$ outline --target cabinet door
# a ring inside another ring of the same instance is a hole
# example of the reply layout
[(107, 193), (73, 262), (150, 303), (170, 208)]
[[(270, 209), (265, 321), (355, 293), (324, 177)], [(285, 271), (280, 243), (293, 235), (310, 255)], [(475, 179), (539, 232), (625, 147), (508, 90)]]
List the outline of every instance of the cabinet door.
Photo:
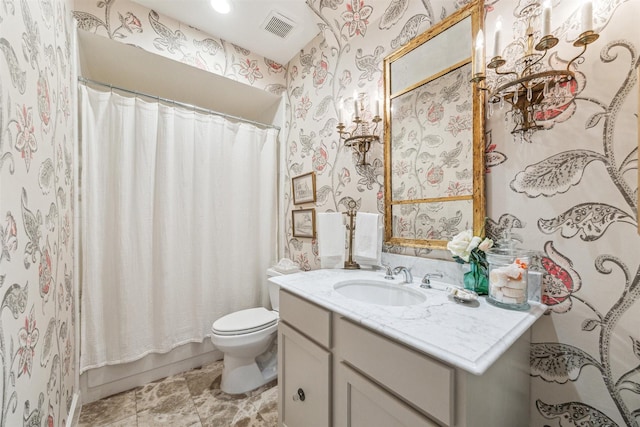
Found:
[(444, 426), (454, 426), (454, 401), (455, 369), (393, 341), (343, 318), (338, 318), (334, 325), (334, 357), (338, 360), (345, 360), (351, 367), (376, 383), (383, 385), (385, 389)]
[(287, 427), (328, 427), (330, 423), (330, 371), (331, 353), (311, 341), (282, 321), (278, 327), (279, 364), (278, 371), (279, 395), (279, 413), (280, 425)]
[(336, 386), (336, 397), (335, 406), (336, 412), (335, 423), (336, 427), (437, 427), (438, 425), (381, 388), (341, 362), (337, 367)]

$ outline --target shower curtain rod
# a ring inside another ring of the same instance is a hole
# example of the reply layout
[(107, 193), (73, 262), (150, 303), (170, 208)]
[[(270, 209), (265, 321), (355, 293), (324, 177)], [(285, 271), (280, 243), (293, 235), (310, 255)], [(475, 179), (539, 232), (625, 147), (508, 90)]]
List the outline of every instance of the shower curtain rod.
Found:
[(272, 128), (278, 130), (282, 129), (279, 126), (271, 125), (255, 121), (232, 115), (222, 113), (214, 110), (203, 108), (198, 106), (177, 101), (124, 88), (116, 86), (111, 84), (98, 81), (79, 76), (78, 81), (83, 84), (91, 84), (106, 87), (112, 90), (116, 90), (139, 96), (150, 98), (161, 102), (170, 103), (182, 107), (205, 113), (219, 116), (233, 120), (247, 123), (266, 128)]

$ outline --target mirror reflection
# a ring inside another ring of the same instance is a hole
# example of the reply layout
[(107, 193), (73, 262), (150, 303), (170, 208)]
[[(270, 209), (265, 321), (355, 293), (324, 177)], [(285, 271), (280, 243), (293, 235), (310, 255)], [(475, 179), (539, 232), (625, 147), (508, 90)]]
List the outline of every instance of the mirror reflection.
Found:
[[(448, 240), (461, 231), (471, 228), (479, 232), (484, 216), (483, 141), (483, 94), (472, 84), (472, 65), (471, 58), (473, 34), (480, 29), (482, 8), (479, 2), (473, 2), (417, 38), (416, 42), (385, 58), (385, 99), (387, 124), (385, 128), (386, 240), (390, 244), (444, 249)], [(456, 49), (450, 49), (451, 43), (455, 43)]]

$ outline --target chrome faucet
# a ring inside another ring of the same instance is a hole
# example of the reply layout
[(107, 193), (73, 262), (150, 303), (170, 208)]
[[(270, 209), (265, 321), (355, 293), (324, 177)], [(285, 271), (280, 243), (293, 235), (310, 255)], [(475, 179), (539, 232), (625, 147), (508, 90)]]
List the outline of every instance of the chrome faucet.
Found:
[(403, 266), (399, 266), (394, 269), (393, 270), (393, 274), (397, 274), (401, 272), (404, 274), (404, 283), (412, 283), (413, 281), (413, 277), (409, 269)]
[(423, 278), (422, 280), (422, 284), (420, 286), (423, 288), (431, 288), (431, 284), (430, 279), (434, 277), (442, 278), (443, 274), (439, 272), (437, 273), (426, 273)]
[(384, 278), (388, 280), (393, 280), (394, 278), (393, 273), (394, 275), (394, 273), (390, 265), (384, 264), (380, 265), (385, 269), (386, 269), (386, 273)]

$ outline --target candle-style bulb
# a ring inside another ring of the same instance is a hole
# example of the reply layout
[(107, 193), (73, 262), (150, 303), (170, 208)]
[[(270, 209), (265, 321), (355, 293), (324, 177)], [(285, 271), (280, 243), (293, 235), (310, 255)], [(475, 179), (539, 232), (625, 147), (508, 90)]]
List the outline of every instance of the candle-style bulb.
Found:
[(473, 65), (473, 75), (483, 72), (483, 68), (482, 63), (483, 59), (484, 37), (482, 29), (480, 29), (477, 34), (475, 45), (475, 55)]
[(591, 31), (593, 28), (593, 6), (591, 0), (586, 0), (582, 7), (581, 20), (582, 32)]
[(484, 38), (483, 31), (484, 30), (480, 29), (477, 34), (476, 41), (476, 49), (482, 50), (482, 49), (484, 46)]
[(542, 35), (543, 37), (547, 35), (551, 34), (551, 9), (552, 5), (550, 0), (546, 0), (543, 4), (543, 20)]
[(357, 91), (354, 90), (353, 94), (354, 104), (354, 114), (357, 119), (359, 116), (358, 100), (358, 96)]
[(495, 57), (500, 56), (501, 51), (500, 42), (501, 33), (502, 27), (502, 17), (500, 16), (499, 15), (496, 21), (496, 24), (494, 36), (494, 47), (493, 56)]

